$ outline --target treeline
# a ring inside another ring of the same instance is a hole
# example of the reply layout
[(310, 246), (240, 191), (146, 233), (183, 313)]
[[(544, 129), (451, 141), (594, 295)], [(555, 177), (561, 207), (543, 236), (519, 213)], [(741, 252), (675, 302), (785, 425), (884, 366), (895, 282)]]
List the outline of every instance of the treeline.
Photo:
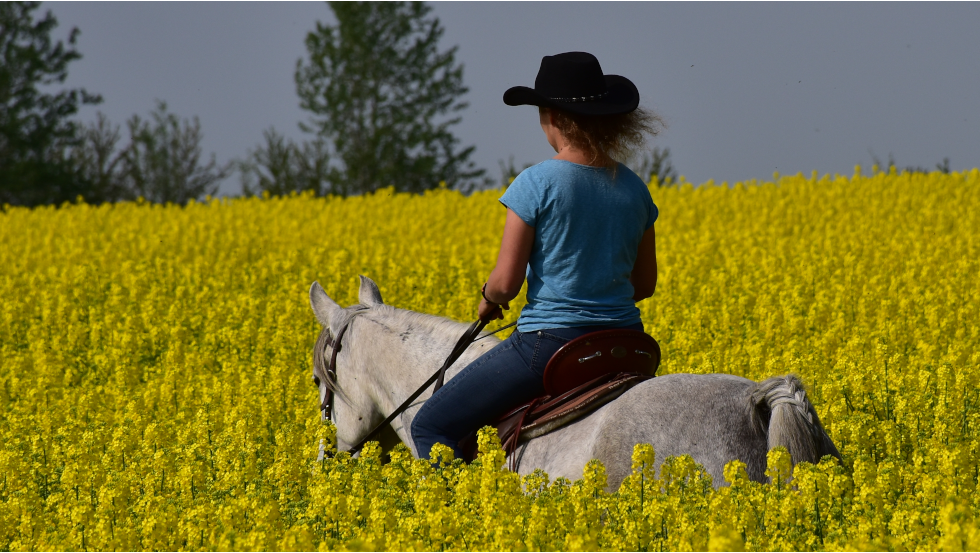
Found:
[(0, 204), (33, 205), (73, 201), (79, 196), (92, 203), (140, 198), (151, 201), (180, 203), (217, 192), (220, 182), (238, 173), (245, 194), (314, 190), (317, 194), (359, 194), (390, 185), (401, 191), (418, 192), (441, 185), (465, 190), (486, 184), (485, 172), (470, 161), (474, 146), (462, 147), (452, 131), (465, 107), (462, 65), (455, 61), (456, 48), (437, 48), (444, 29), (423, 3), (330, 3), (338, 22), (335, 26), (319, 24), (306, 37), (308, 56), (297, 63), (295, 81), (300, 103), (310, 116), (301, 126), (312, 138), (299, 144), (285, 138), (274, 129), (265, 130), (262, 142), (242, 158), (222, 164), (202, 153), (202, 130), (198, 118), (186, 119), (169, 112), (166, 103), (160, 100), (147, 118), (134, 114), (122, 127), (99, 113), (94, 124), (80, 124), (75, 117), (81, 106), (101, 104), (101, 96), (80, 88), (46, 93), (66, 80), (70, 63), (82, 57), (75, 47), (79, 29), (72, 28), (66, 42), (51, 39), (57, 23), (50, 11), (37, 19), (38, 2), (0, 2)]
[[(443, 28), (422, 2), (329, 2), (338, 24), (332, 26), (319, 23), (306, 37), (307, 58), (297, 61), (294, 78), (301, 106), (310, 117), (299, 125), (310, 139), (296, 143), (272, 128), (264, 130), (261, 142), (243, 157), (223, 164), (202, 152), (203, 131), (197, 117), (186, 119), (168, 111), (166, 102), (158, 100), (148, 117), (134, 115), (122, 125), (109, 121), (100, 111), (94, 123), (83, 124), (75, 119), (80, 106), (101, 104), (103, 98), (82, 88), (48, 92), (65, 82), (70, 63), (82, 57), (75, 47), (79, 29), (71, 29), (66, 42), (51, 39), (58, 22), (49, 11), (38, 19), (39, 2), (0, 2), (0, 204), (31, 206), (74, 201), (80, 197), (90, 204), (142, 198), (148, 201), (182, 203), (216, 193), (221, 182), (237, 174), (244, 194), (280, 194), (311, 190), (318, 194), (356, 195), (392, 185), (398, 191), (419, 192), (441, 186), (467, 191), (497, 184), (507, 185), (519, 171), (502, 162), (499, 182), (491, 178), (470, 159), (475, 146), (462, 146), (452, 131), (468, 104), (461, 99), (469, 89), (463, 84), (463, 66), (455, 60), (457, 48), (439, 49)], [(666, 150), (654, 150), (630, 162), (644, 178), (659, 174), (661, 183), (677, 180)]]

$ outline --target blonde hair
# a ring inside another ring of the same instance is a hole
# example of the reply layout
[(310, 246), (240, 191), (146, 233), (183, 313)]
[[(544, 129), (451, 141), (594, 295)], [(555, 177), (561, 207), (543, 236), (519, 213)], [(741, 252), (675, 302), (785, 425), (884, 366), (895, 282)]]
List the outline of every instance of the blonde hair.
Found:
[(628, 159), (634, 152), (645, 144), (647, 135), (656, 136), (667, 126), (659, 115), (640, 107), (630, 113), (610, 115), (585, 115), (572, 113), (555, 108), (541, 107), (551, 111), (554, 125), (571, 145), (592, 156), (591, 163), (600, 162), (604, 165), (615, 165), (616, 160)]

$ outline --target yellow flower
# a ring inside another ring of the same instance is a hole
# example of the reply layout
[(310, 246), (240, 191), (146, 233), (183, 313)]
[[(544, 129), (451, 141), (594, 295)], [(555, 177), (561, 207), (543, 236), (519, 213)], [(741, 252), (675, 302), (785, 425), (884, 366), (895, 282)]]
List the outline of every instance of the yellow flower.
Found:
[[(682, 177), (678, 187), (650, 187), (662, 215), (658, 222), (658, 294), (638, 305), (645, 326), (665, 352), (659, 373), (729, 373), (756, 380), (795, 371), (806, 383), (819, 417), (844, 457), (791, 467), (786, 450), (767, 452), (767, 483), (751, 481), (744, 461), (728, 462), (720, 489), (690, 456), (658, 460), (651, 445), (633, 448), (632, 469), (619, 490), (606, 490), (606, 467), (591, 461), (578, 481), (511, 473), (494, 431), (479, 434), (480, 458), (468, 466), (440, 445), (429, 460), (414, 460), (404, 444), (387, 453), (370, 444), (357, 459), (336, 451), (336, 428), (320, 420), (316, 390), (311, 384), (311, 347), (319, 330), (305, 293), (315, 279), (342, 305), (357, 303), (357, 273), (374, 277), (391, 305), (469, 322), (476, 315), (473, 294), (493, 267), (504, 219), (497, 189), (465, 195), (443, 188), (415, 196), (386, 190), (354, 198), (316, 198), (312, 194), (197, 202), (181, 207), (136, 202), (93, 206), (82, 203), (32, 209), (7, 206), (0, 213), (0, 399), (0, 548), (11, 550), (277, 549), (496, 550), (818, 550), (977, 550), (980, 546), (976, 474), (980, 471), (980, 288), (980, 169), (948, 174), (855, 169), (854, 175), (774, 175), (774, 181), (694, 186)], [(504, 323), (516, 320), (525, 299), (514, 300)], [(316, 462), (321, 441), (329, 456)]]

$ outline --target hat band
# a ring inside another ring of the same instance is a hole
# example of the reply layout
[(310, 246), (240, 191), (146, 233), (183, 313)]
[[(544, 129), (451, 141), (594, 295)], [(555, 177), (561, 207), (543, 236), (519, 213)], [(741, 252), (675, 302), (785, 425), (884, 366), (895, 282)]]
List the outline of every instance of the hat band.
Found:
[(565, 102), (575, 103), (573, 102), (585, 102), (600, 99), (608, 94), (608, 91), (603, 93), (591, 96), (579, 97), (564, 98), (558, 97), (554, 97), (548, 98), (552, 101)]

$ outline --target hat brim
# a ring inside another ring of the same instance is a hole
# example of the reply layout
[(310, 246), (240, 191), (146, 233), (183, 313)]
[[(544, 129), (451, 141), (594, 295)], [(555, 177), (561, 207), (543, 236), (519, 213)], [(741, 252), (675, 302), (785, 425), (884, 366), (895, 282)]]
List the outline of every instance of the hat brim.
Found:
[(575, 102), (567, 102), (553, 100), (541, 94), (534, 89), (522, 86), (516, 86), (509, 89), (504, 93), (503, 98), (504, 103), (511, 106), (528, 105), (561, 109), (569, 112), (587, 115), (610, 115), (628, 113), (634, 111), (639, 103), (639, 94), (635, 85), (627, 78), (616, 75), (604, 75), (608, 93), (598, 100)]

